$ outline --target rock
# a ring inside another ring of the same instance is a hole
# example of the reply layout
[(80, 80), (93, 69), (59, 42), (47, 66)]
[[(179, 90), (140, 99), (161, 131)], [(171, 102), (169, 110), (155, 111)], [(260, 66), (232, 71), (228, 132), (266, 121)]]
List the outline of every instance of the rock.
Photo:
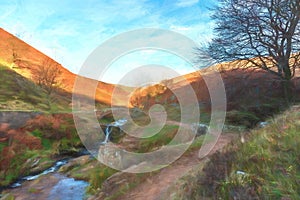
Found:
[[(118, 127), (114, 126), (110, 126), (111, 130), (110, 136), (109, 137), (109, 141), (114, 142), (112, 143), (117, 143), (120, 139), (124, 137), (125, 133)], [(100, 125), (100, 126), (102, 129), (104, 133), (105, 133), (107, 129), (107, 125)], [(103, 139), (104, 141), (104, 138)]]
[(266, 122), (259, 122), (258, 125), (259, 128), (262, 128), (268, 125), (270, 123)]
[[(32, 168), (30, 166), (29, 170), (29, 174), (36, 174), (41, 172), (42, 171), (46, 170), (46, 169), (51, 167), (54, 163), (54, 161), (50, 160), (42, 162), (41, 163), (39, 159), (39, 163), (37, 165)], [(34, 162), (33, 164), (35, 164)]]
[(206, 124), (198, 123), (199, 124), (195, 123), (193, 124), (192, 125), (192, 129), (196, 135), (196, 137), (207, 134), (209, 130), (209, 128)]
[(105, 146), (100, 146), (98, 153), (98, 161), (99, 159), (102, 163), (106, 163), (110, 165), (111, 166), (115, 166), (115, 168), (121, 169), (123, 168), (122, 157), (122, 150), (117, 148), (112, 144), (110, 142), (104, 145)]
[(26, 166), (30, 166), (28, 167), (33, 168), (37, 167), (40, 161), (40, 159), (38, 156), (37, 158), (33, 158), (35, 159), (31, 158), (27, 159), (25, 163), (23, 164)]
[(66, 172), (72, 169), (77, 166), (81, 166), (86, 164), (90, 161), (91, 157), (90, 155), (83, 155), (85, 156), (81, 156), (77, 158), (71, 160), (66, 164), (59, 169), (59, 172)]

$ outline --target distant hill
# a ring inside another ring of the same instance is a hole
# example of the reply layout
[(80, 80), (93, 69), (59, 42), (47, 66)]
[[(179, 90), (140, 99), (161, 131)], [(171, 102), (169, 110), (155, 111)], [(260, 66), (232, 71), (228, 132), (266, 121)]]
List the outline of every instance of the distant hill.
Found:
[[(35, 83), (38, 82), (36, 74), (45, 62), (46, 61), (48, 62), (48, 66), (52, 67), (55, 66), (59, 66), (60, 71), (59, 75), (57, 79), (60, 83), (59, 88), (70, 94), (73, 92), (73, 87), (76, 77), (76, 75), (65, 68), (63, 66), (34, 48), (28, 44), (16, 37), (11, 34), (0, 28), (0, 64), (7, 66), (22, 76)], [(111, 84), (100, 82), (98, 82), (98, 86), (96, 90), (96, 101), (101, 103), (111, 105), (111, 95), (114, 90), (117, 86), (122, 94), (117, 97), (126, 96), (129, 94), (126, 87), (122, 86), (118, 86)], [(85, 85), (83, 86), (82, 90), (78, 90), (80, 94), (85, 94), (86, 90), (90, 84), (95, 84), (95, 80), (84, 78)], [(116, 99), (118, 100), (114, 101), (117, 105), (123, 105), (127, 106), (127, 100), (126, 102), (121, 99)]]
[[(227, 106), (228, 111), (237, 109), (240, 110), (251, 110), (255, 112), (269, 113), (267, 110), (258, 110), (264, 107), (269, 107), (273, 110), (272, 106), (283, 104), (283, 91), (281, 81), (277, 76), (260, 69), (253, 70), (253, 68), (237, 68), (237, 61), (232, 62), (224, 63), (214, 66), (220, 73), (223, 80), (226, 92)], [(202, 107), (207, 110), (210, 110), (210, 95), (203, 77), (209, 77), (212, 73), (213, 67), (209, 67), (186, 75), (163, 81), (157, 84), (140, 88), (135, 90), (131, 97), (130, 103), (134, 106), (141, 107), (150, 107), (155, 103), (168, 105), (179, 103), (174, 93), (184, 96), (188, 86), (192, 86), (199, 102), (200, 107)], [(300, 69), (296, 69), (296, 75), (292, 82), (296, 100), (300, 100)], [(216, 88), (216, 85), (212, 85), (211, 88)]]
[[(108, 105), (135, 107), (141, 107), (146, 108), (156, 103), (164, 104), (177, 103), (177, 99), (172, 90), (184, 95), (188, 85), (191, 85), (195, 91), (200, 105), (209, 110), (210, 108), (210, 96), (202, 75), (209, 75), (213, 67), (209, 67), (186, 75), (163, 81), (157, 84), (151, 86), (138, 88), (133, 88), (101, 82), (97, 82), (98, 86), (96, 90), (96, 101)], [(261, 70), (257, 70), (253, 71), (236, 68), (237, 61), (217, 65), (216, 67), (221, 73), (224, 83), (226, 91), (228, 110), (236, 109), (245, 105), (248, 107), (257, 107), (257, 105), (264, 105), (277, 100), (283, 96), (279, 78), (271, 74)], [(60, 89), (70, 96), (73, 91), (73, 87), (76, 77), (76, 75), (67, 70), (60, 64), (11, 34), (0, 28), (0, 62), (33, 83), (37, 83), (37, 72), (42, 67), (45, 60), (49, 60), (51, 66), (59, 66), (60, 70), (58, 79), (61, 84), (59, 85)], [(82, 76), (81, 78), (85, 84), (77, 91), (79, 95), (84, 94), (96, 81)], [(297, 69), (297, 77), (293, 79), (296, 94), (300, 93), (299, 69)], [(93, 99), (93, 94), (88, 95)], [(114, 101), (111, 100), (113, 95)]]

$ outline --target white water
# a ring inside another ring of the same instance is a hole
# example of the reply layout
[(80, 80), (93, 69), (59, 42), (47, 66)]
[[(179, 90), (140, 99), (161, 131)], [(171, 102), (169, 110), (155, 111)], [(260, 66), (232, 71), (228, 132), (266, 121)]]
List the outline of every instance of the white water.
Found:
[(22, 184), (22, 182), (26, 181), (30, 181), (35, 180), (41, 176), (44, 175), (55, 172), (62, 166), (66, 164), (69, 161), (65, 159), (65, 160), (58, 161), (54, 164), (55, 165), (45, 170), (39, 174), (35, 175), (27, 176), (22, 178), (18, 181), (11, 185), (12, 188), (20, 187)]
[(63, 200), (80, 200), (84, 199), (85, 193), (85, 188), (89, 185), (87, 182), (79, 180), (76, 180), (73, 178), (62, 177), (62, 181), (61, 179), (52, 189), (47, 199), (48, 200), (60, 199)]
[(104, 141), (103, 141), (99, 144), (103, 145), (108, 143), (110, 137), (111, 131), (112, 133), (112, 128), (110, 127), (119, 127), (119, 128), (124, 125), (126, 124), (127, 120), (125, 119), (120, 119), (107, 125), (107, 126), (105, 130), (105, 137)]
[[(68, 163), (67, 159), (59, 161), (57, 163), (56, 161), (55, 165), (42, 172), (39, 174), (31, 176), (27, 176), (22, 178), (17, 182), (10, 186), (12, 188), (16, 188), (16, 189), (21, 186), (26, 188), (29, 185), (25, 186), (27, 185), (22, 186), (23, 183), (29, 181), (46, 178), (47, 179), (51, 177), (44, 177), (44, 175), (49, 174), (49, 176), (54, 177), (59, 180), (51, 189), (49, 194), (47, 194), (47, 200), (61, 199), (62, 200), (80, 200), (85, 199), (86, 188), (89, 184), (88, 182), (80, 180), (75, 180), (74, 178), (70, 178), (62, 174), (58, 173), (57, 172), (61, 166), (62, 166)], [(43, 195), (42, 192), (41, 195)]]

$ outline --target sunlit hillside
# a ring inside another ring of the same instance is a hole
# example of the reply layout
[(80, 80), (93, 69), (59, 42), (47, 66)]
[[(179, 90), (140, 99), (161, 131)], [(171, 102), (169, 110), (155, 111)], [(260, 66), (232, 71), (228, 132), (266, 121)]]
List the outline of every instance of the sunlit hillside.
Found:
[[(59, 68), (59, 72), (57, 77), (58, 87), (63, 90), (70, 94), (73, 92), (73, 88), (76, 77), (76, 75), (65, 68), (60, 64), (29, 45), (23, 41), (2, 29), (0, 29), (0, 63), (9, 67), (16, 72), (37, 84), (39, 76), (37, 74), (43, 66), (48, 68)], [(81, 89), (80, 86), (77, 91), (80, 94), (87, 95), (86, 88), (93, 88), (93, 85), (97, 85), (96, 91), (96, 95), (95, 99), (100, 102), (106, 104), (111, 104), (111, 95), (116, 86), (115, 85), (96, 81), (91, 79), (80, 77), (84, 84)], [(115, 95), (119, 97), (128, 95), (127, 88), (122, 86), (118, 86), (118, 91), (123, 95)], [(119, 105), (123, 105), (127, 106), (127, 102), (126, 102), (121, 99), (115, 99), (115, 103)], [(92, 98), (94, 96), (88, 96)]]

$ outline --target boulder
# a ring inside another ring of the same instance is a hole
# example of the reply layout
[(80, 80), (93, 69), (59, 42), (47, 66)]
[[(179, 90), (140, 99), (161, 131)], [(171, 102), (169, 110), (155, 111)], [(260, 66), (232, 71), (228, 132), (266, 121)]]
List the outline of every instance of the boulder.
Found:
[(59, 169), (59, 172), (66, 172), (76, 167), (76, 166), (80, 166), (84, 165), (90, 161), (91, 157), (90, 155), (83, 155), (85, 156), (81, 156), (77, 158), (71, 160), (66, 164)]
[(192, 129), (195, 134), (196, 134), (196, 137), (207, 134), (209, 131), (209, 127), (205, 124), (199, 123), (195, 123), (192, 125)]

